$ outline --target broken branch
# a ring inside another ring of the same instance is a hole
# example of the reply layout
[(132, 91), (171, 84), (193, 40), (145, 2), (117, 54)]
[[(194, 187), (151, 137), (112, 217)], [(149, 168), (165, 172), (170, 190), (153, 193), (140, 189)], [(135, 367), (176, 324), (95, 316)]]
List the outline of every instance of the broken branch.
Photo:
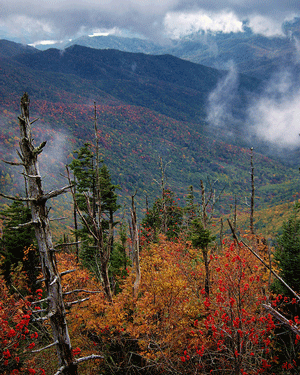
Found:
[(30, 351), (33, 353), (37, 353), (52, 347), (56, 345), (57, 343), (58, 345), (58, 341), (56, 341), (52, 343), (47, 346), (44, 347), (39, 349), (34, 350)]

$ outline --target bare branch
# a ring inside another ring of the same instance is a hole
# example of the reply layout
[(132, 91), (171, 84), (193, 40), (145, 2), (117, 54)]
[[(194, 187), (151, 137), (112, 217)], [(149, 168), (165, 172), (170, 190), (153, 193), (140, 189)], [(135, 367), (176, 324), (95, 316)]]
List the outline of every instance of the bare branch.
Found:
[(76, 271), (76, 269), (71, 269), (73, 270), (67, 270), (60, 273), (60, 276), (64, 276), (65, 275)]
[(44, 148), (46, 142), (41, 143), (38, 147), (34, 147), (32, 140), (31, 127), (31, 123), (29, 117), (29, 110), (30, 100), (28, 94), (25, 92), (21, 99), (21, 116), (19, 116), (20, 138), (20, 151), (18, 154), (24, 165), (27, 177), (29, 198), (23, 199), (13, 197), (14, 200), (22, 200), (31, 202), (30, 206), (32, 219), (43, 222), (43, 225), (39, 225), (35, 227), (35, 231), (40, 257), (42, 267), (43, 275), (51, 305), (45, 316), (34, 319), (34, 321), (41, 321), (50, 320), (53, 337), (53, 341), (58, 341), (57, 350), (58, 363), (65, 366), (64, 375), (78, 375), (77, 366), (72, 360), (71, 345), (66, 318), (66, 314), (62, 296), (62, 289), (56, 260), (53, 253), (52, 237), (49, 222), (48, 211), (46, 205), (47, 199), (57, 196), (66, 191), (70, 187), (67, 187), (44, 194), (38, 166), (38, 156)]
[(72, 188), (73, 184), (66, 186), (60, 189), (54, 190), (48, 193), (43, 195), (43, 196), (39, 198), (39, 201), (42, 201), (47, 200), (51, 198), (55, 197), (64, 193), (69, 189)]
[(69, 295), (73, 293), (77, 293), (82, 292), (94, 294), (95, 293), (102, 293), (102, 291), (93, 291), (82, 289), (75, 289), (77, 290), (73, 290), (68, 292), (64, 292), (63, 295)]
[(80, 241), (75, 241), (77, 242), (66, 243), (58, 244), (54, 246), (55, 250), (57, 247), (69, 246), (76, 245), (76, 244), (80, 244), (82, 242)]
[(0, 196), (1, 196), (8, 199), (16, 201), (24, 201), (22, 202), (36, 201), (36, 199), (34, 198), (27, 198), (12, 196), (4, 194), (0, 192)]
[(33, 153), (33, 154), (37, 155), (41, 153), (43, 149), (47, 142), (45, 141), (43, 141), (38, 147), (34, 148)]
[(240, 247), (240, 243), (242, 243), (247, 249), (251, 251), (251, 252), (275, 277), (281, 282), (282, 282), (287, 289), (292, 292), (292, 293), (300, 302), (300, 296), (283, 280), (276, 272), (272, 270), (266, 262), (249, 246), (242, 240), (238, 240), (238, 239), (235, 232), (229, 219), (227, 219), (229, 225), (232, 232), (234, 238), (237, 242), (237, 243)]
[(92, 354), (92, 355), (84, 357), (79, 358), (74, 361), (77, 363), (79, 363), (93, 359), (104, 359), (104, 357), (100, 355), (98, 355)]
[(58, 370), (54, 375), (58, 375), (63, 373), (63, 372), (66, 368), (66, 366), (61, 366)]
[(54, 311), (49, 312), (46, 316), (37, 318), (33, 318), (33, 320), (34, 322), (39, 321), (44, 321), (49, 319), (53, 316), (55, 315), (56, 311), (52, 310)]
[(36, 220), (31, 220), (31, 221), (26, 223), (20, 224), (19, 225), (15, 227), (11, 227), (11, 229), (18, 229), (33, 225), (38, 224), (40, 223)]
[(15, 166), (24, 166), (24, 164), (19, 162), (12, 162), (6, 161), (3, 159), (1, 159), (1, 161), (7, 164)]
[(23, 163), (24, 167), (25, 165), (25, 161), (22, 155), (19, 151), (20, 150), (16, 150), (17, 153), (20, 159)]
[(51, 298), (48, 297), (40, 300), (39, 300), (31, 302), (31, 305), (35, 305), (41, 303), (46, 302)]
[(89, 297), (83, 299), (70, 302), (67, 302), (65, 303), (66, 307), (71, 307), (73, 305), (84, 302), (85, 301), (89, 300)]
[(270, 312), (271, 315), (283, 324), (297, 335), (300, 335), (300, 331), (296, 325), (292, 324), (290, 324), (290, 321), (282, 315), (270, 305), (267, 305), (263, 304), (263, 306), (266, 310)]
[(133, 259), (135, 271), (136, 276), (133, 288), (133, 295), (136, 299), (138, 292), (138, 290), (141, 279), (141, 274), (139, 258), (139, 232), (138, 228), (136, 210), (134, 200), (135, 194), (136, 196), (137, 190), (134, 195), (130, 198), (132, 198), (132, 206), (130, 210), (131, 214), (132, 232), (132, 238), (131, 238), (133, 245)]
[(40, 313), (47, 312), (47, 309), (43, 309), (39, 310), (32, 310), (32, 313)]
[(38, 118), (35, 119), (30, 122), (30, 126), (31, 125), (40, 119)]
[(254, 178), (254, 174), (253, 155), (253, 147), (250, 148), (251, 153), (250, 154), (251, 176), (251, 196), (250, 215), (250, 230), (251, 234), (254, 234), (254, 199), (255, 191)]
[(52, 347), (58, 344), (58, 341), (56, 341), (52, 343), (47, 346), (44, 347), (36, 350), (32, 350), (31, 352), (33, 353), (37, 353)]
[[(76, 364), (93, 359), (104, 359), (104, 357), (99, 355), (92, 354), (92, 355), (84, 357), (79, 358), (74, 361), (75, 365)], [(66, 368), (66, 366), (61, 366), (58, 370), (54, 375), (59, 375), (63, 373), (63, 372)]]
[(59, 279), (58, 275), (56, 275), (52, 282), (49, 284), (51, 286), (56, 283)]
[(39, 175), (29, 175), (23, 172), (21, 174), (25, 176), (25, 177), (32, 178), (43, 178)]
[(63, 220), (68, 218), (66, 217), (62, 217), (58, 218), (51, 218), (53, 219), (49, 218), (49, 220), (50, 222)]

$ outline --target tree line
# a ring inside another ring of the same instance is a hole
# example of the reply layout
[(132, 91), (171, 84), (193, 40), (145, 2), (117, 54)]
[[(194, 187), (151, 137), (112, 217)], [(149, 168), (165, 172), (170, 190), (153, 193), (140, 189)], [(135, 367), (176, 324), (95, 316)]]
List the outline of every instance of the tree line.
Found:
[[(300, 331), (298, 327), (299, 257), (300, 220), (298, 216), (300, 205), (296, 204), (289, 220), (284, 224), (273, 249), (262, 236), (255, 233), (254, 222), (254, 179), (253, 150), (251, 150), (251, 181), (252, 191), (249, 231), (239, 230), (235, 219), (227, 221), (232, 234), (227, 235), (221, 218), (218, 233), (212, 222), (215, 207), (222, 192), (216, 193), (214, 183), (200, 181), (201, 202), (196, 203), (193, 187), (189, 187), (185, 205), (181, 206), (166, 182), (166, 167), (160, 159), (161, 195), (147, 211), (140, 224), (136, 215), (135, 194), (131, 197), (130, 217), (127, 224), (117, 222), (115, 216), (120, 207), (117, 200), (117, 191), (120, 187), (111, 181), (110, 172), (99, 155), (96, 104), (94, 108), (95, 143), (85, 143), (75, 154), (75, 158), (66, 169), (67, 186), (45, 194), (37, 158), (47, 144), (34, 145), (29, 114), (30, 97), (25, 93), (21, 99), (19, 163), (6, 162), (22, 167), (26, 182), (26, 197), (1, 195), (14, 202), (1, 212), (5, 224), (0, 244), (1, 260), (1, 298), (0, 313), (2, 356), (0, 360), (1, 373), (6, 374), (77, 374), (80, 365), (80, 373), (101, 374), (196, 374), (223, 373), (240, 374), (297, 372)], [(47, 206), (48, 199), (71, 191), (74, 205), (74, 241), (53, 245)]]

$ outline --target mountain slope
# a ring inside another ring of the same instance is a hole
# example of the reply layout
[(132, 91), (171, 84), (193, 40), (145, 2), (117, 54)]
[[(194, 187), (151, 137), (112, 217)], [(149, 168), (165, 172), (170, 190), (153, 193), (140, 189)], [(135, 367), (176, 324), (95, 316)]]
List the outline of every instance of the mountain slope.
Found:
[(162, 54), (162, 47), (154, 42), (143, 39), (136, 38), (120, 37), (112, 35), (107, 36), (92, 36), (94, 37), (84, 36), (76, 39), (71, 42), (67, 43), (64, 47), (65, 49), (73, 45), (78, 45), (91, 48), (102, 49), (114, 49), (126, 52), (138, 53), (153, 54)]
[[(92, 81), (88, 84), (103, 91), (117, 99), (128, 104), (143, 106), (180, 120), (196, 121), (206, 116), (206, 104), (208, 95), (226, 73), (177, 58), (169, 55), (155, 56), (122, 52), (114, 50), (98, 50), (74, 45), (63, 52), (53, 49), (32, 54), (21, 54), (15, 57), (15, 61), (28, 68), (44, 72), (48, 74), (55, 73), (66, 75)], [(240, 75), (238, 88), (239, 96), (236, 100), (235, 106), (237, 114), (245, 103), (248, 92), (253, 92), (259, 88), (259, 81)], [(55, 85), (62, 85), (57, 78), (53, 77)]]
[(75, 44), (99, 49), (117, 49), (121, 51), (136, 52), (142, 52), (148, 54), (169, 54), (189, 61), (218, 69), (228, 69), (228, 63), (232, 61), (236, 65), (238, 72), (246, 74), (256, 78), (263, 79), (269, 78), (274, 72), (284, 67), (296, 68), (299, 75), (299, 59), (297, 45), (300, 33), (300, 19), (298, 18), (291, 22), (286, 22), (284, 26), (284, 35), (279, 37), (267, 37), (254, 33), (244, 25), (244, 32), (230, 33), (216, 33), (199, 31), (175, 40), (170, 40), (164, 45), (154, 44), (153, 42), (136, 38), (128, 38), (113, 36), (80, 37), (67, 44), (68, 47)]
[[(46, 139), (48, 144), (42, 156), (42, 162), (48, 173), (47, 184), (52, 188), (62, 184), (59, 172), (63, 172), (64, 164), (72, 159), (68, 155), (84, 142), (93, 140), (93, 102), (97, 102), (98, 125), (100, 136), (100, 151), (112, 174), (113, 181), (123, 187), (120, 193), (125, 200), (138, 189), (138, 201), (140, 210), (145, 207), (145, 195), (152, 201), (159, 192), (160, 171), (157, 163), (162, 156), (164, 163), (171, 162), (166, 171), (169, 186), (183, 198), (189, 185), (194, 185), (197, 197), (199, 195), (199, 179), (216, 181), (219, 189), (225, 188), (220, 210), (228, 211), (235, 193), (241, 206), (249, 194), (249, 150), (236, 140), (234, 146), (225, 142), (225, 133), (220, 130), (210, 129), (205, 121), (207, 97), (226, 73), (168, 56), (153, 56), (125, 53), (113, 50), (101, 51), (75, 46), (63, 52), (56, 50), (15, 55), (7, 53), (1, 57), (2, 81), (0, 88), (2, 115), (0, 119), (2, 138), (1, 157), (11, 161), (11, 154), (18, 142), (17, 119), (20, 98), (24, 90), (28, 91), (32, 102), (32, 115), (42, 119), (34, 125), (37, 142)], [(295, 170), (256, 152), (255, 157), (256, 169), (257, 205), (262, 207), (291, 199), (298, 189), (298, 177)], [(259, 81), (241, 76), (237, 93), (237, 112), (241, 103), (247, 100), (247, 94), (259, 89)], [(5, 189), (14, 189), (10, 181), (17, 176), (9, 166), (1, 170), (1, 181)]]

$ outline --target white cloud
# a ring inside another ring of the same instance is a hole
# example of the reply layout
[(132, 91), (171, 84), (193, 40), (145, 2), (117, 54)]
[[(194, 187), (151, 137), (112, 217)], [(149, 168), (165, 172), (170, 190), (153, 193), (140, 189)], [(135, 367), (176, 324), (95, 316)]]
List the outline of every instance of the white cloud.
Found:
[(1, 30), (9, 31), (12, 36), (26, 32), (28, 37), (41, 40), (52, 39), (73, 38), (78, 35), (79, 31), (85, 29), (89, 35), (93, 29), (111, 29), (116, 28), (155, 39), (161, 38), (165, 31), (164, 26), (169, 33), (173, 31), (176, 36), (201, 29), (206, 30), (229, 32), (241, 30), (241, 21), (249, 19), (256, 31), (269, 35), (280, 32), (280, 24), (289, 16), (299, 14), (299, 0), (291, 0), (287, 1), (277, 0), (264, 1), (258, 0), (136, 0), (71, 0), (15, 0), (11, 1), (5, 0), (0, 0), (1, 13), (0, 18)]
[(56, 44), (63, 43), (63, 41), (53, 40), (39, 40), (41, 41), (37, 41), (33, 43), (28, 44), (33, 47), (35, 47), (41, 45), (45, 46), (50, 45), (54, 45)]
[(12, 34), (15, 37), (23, 38), (30, 37), (34, 38), (37, 37), (41, 38), (46, 37), (48, 40), (49, 36), (54, 36), (57, 30), (50, 22), (43, 19), (38, 19), (24, 15), (11, 15), (4, 21), (3, 19), (0, 23), (0, 28), (5, 29), (8, 34)]
[(284, 36), (283, 31), (281, 26), (282, 22), (269, 18), (265, 16), (258, 15), (254, 15), (249, 17), (249, 21), (248, 25), (252, 30), (253, 32), (257, 34), (261, 34), (267, 37), (276, 36)]
[(295, 48), (296, 54), (295, 52), (296, 62), (299, 63), (300, 61), (300, 43), (299, 38), (298, 40), (295, 36), (294, 38), (294, 42)]
[(210, 94), (208, 98), (207, 113), (207, 120), (212, 126), (221, 127), (225, 127), (233, 121), (232, 112), (232, 106), (234, 102), (237, 92), (239, 80), (237, 70), (232, 60), (229, 64), (229, 69), (227, 74), (224, 78), (220, 80), (217, 86)]
[(236, 16), (233, 12), (207, 13), (203, 11), (199, 11), (196, 13), (168, 13), (165, 18), (164, 23), (165, 29), (168, 36), (174, 38), (179, 38), (185, 35), (187, 35), (200, 30), (206, 31), (218, 32), (222, 32), (226, 33), (243, 31), (242, 23)]
[(91, 34), (87, 35), (90, 37), (104, 36), (113, 35), (122, 35), (122, 34), (121, 30), (116, 27), (109, 29), (99, 28), (93, 29)]
[(300, 108), (299, 104), (300, 100), (300, 82), (295, 81), (295, 78), (290, 73), (284, 72), (275, 76), (269, 83), (263, 95), (255, 101), (249, 109), (249, 120), (253, 133), (261, 139), (271, 143), (279, 147), (300, 147)]

